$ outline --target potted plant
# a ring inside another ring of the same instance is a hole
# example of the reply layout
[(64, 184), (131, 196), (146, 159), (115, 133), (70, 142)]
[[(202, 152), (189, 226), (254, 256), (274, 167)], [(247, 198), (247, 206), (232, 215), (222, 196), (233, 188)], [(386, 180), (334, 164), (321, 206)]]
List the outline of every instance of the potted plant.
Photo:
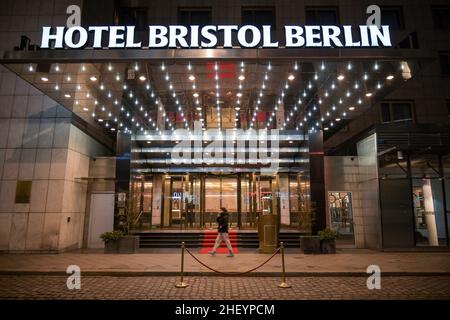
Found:
[(100, 237), (103, 241), (105, 243), (104, 252), (105, 253), (118, 253), (119, 249), (119, 242), (122, 237), (123, 237), (123, 233), (124, 232), (120, 231), (115, 230), (117, 231), (112, 231), (106, 232), (101, 234)]
[(336, 253), (336, 240), (338, 237), (338, 233), (335, 231), (328, 228), (318, 232), (319, 237), (321, 245), (321, 252), (326, 254), (330, 253), (332, 254)]
[(142, 211), (138, 213), (135, 212), (126, 208), (125, 209), (124, 214), (120, 219), (119, 228), (123, 231), (123, 236), (119, 239), (118, 248), (118, 253), (135, 253), (139, 247), (139, 236), (132, 233), (134, 228), (137, 224), (143, 212)]
[(313, 224), (315, 220), (316, 212), (315, 205), (316, 204), (312, 203), (308, 206), (307, 206), (301, 210), (300, 215), (299, 227), (302, 234), (300, 237), (300, 248), (304, 254), (320, 254), (321, 252), (319, 236), (311, 234)]

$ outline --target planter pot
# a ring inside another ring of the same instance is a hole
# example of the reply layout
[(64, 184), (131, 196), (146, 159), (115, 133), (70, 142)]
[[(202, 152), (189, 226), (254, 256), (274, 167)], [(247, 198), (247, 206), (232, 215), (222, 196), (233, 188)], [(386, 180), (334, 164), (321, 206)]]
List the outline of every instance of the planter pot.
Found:
[(324, 254), (335, 254), (336, 252), (336, 241), (334, 240), (325, 240), (321, 241), (321, 252)]
[(119, 241), (107, 241), (109, 242), (105, 242), (104, 252), (105, 254), (109, 254), (118, 253), (119, 247)]
[(139, 247), (139, 236), (123, 236), (119, 241), (119, 245), (118, 252), (122, 254), (124, 254), (135, 253)]
[(306, 254), (319, 254), (321, 251), (320, 241), (318, 236), (301, 236), (300, 239), (300, 247), (303, 253)]

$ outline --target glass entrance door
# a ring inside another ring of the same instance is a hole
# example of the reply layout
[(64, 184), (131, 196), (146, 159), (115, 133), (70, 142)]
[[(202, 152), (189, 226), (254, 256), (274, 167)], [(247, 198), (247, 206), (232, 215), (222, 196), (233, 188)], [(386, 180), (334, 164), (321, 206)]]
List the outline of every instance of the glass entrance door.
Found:
[(240, 181), (241, 197), (241, 207), (240, 222), (241, 220), (240, 228), (245, 229), (255, 229), (257, 225), (256, 226), (258, 216), (264, 214), (277, 214), (274, 195), (275, 193), (273, 189), (272, 178), (271, 176), (263, 176), (252, 174), (246, 174), (241, 177)]
[(240, 198), (241, 204), (241, 208), (240, 219), (241, 223), (240, 228), (245, 229), (255, 228), (255, 219), (256, 213), (254, 207), (256, 203), (254, 200), (254, 195), (252, 179), (252, 174), (246, 174), (241, 176), (240, 181), (240, 186), (241, 194)]
[(259, 176), (257, 180), (257, 214), (274, 214), (273, 209), (272, 202), (273, 198), (272, 185), (272, 177)]
[(331, 228), (339, 233), (339, 242), (347, 244), (354, 244), (354, 226), (353, 222), (352, 199), (352, 192), (328, 192), (329, 213), (330, 213)]
[(171, 186), (170, 208), (170, 212), (171, 226), (177, 226), (182, 227), (185, 219), (183, 197), (184, 193), (183, 182), (183, 176), (179, 177), (172, 177)]
[(181, 176), (166, 176), (164, 181), (163, 220), (165, 228), (190, 229), (196, 229), (200, 228), (202, 223), (201, 216), (201, 203), (202, 199), (201, 192), (201, 178), (193, 175), (183, 175)]
[(138, 177), (134, 177), (130, 184), (130, 195), (129, 212), (129, 216), (133, 223), (132, 228), (138, 230), (147, 230), (151, 228), (152, 202), (152, 193), (153, 191), (152, 176), (140, 176)]
[(203, 218), (204, 226), (210, 228), (216, 228), (216, 218), (218, 213), (220, 213), (222, 206), (228, 210), (230, 227), (236, 227), (238, 220), (238, 214), (237, 201), (238, 197), (237, 192), (237, 185), (238, 181), (236, 176), (206, 176), (204, 184), (204, 207)]
[(183, 197), (184, 206), (185, 210), (185, 223), (184, 227), (190, 229), (197, 229), (201, 227), (201, 178), (193, 175), (188, 175), (186, 180), (185, 187), (185, 191)]
[(189, 229), (216, 228), (216, 219), (222, 207), (226, 208), (229, 214), (229, 223), (231, 228), (249, 229), (254, 230), (257, 226), (257, 216), (265, 214), (278, 214), (276, 176), (262, 176), (254, 174), (245, 174), (239, 175), (181, 175), (165, 176), (163, 186), (164, 199), (162, 204), (163, 212), (163, 228)]

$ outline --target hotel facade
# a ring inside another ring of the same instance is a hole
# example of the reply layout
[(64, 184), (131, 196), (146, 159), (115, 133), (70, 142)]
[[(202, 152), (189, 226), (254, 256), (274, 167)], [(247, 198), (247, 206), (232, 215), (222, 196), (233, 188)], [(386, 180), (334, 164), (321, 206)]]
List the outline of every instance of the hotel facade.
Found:
[(339, 246), (381, 250), (406, 249), (432, 250), (449, 248), (450, 208), (450, 6), (447, 1), (355, 1), (351, 0), (303, 1), (158, 1), (4, 0), (0, 5), (0, 250), (6, 252), (62, 252), (74, 249), (103, 247), (99, 235), (130, 222), (134, 233), (139, 234), (141, 248), (178, 247), (181, 239), (201, 239), (203, 231), (215, 228), (215, 217), (223, 206), (230, 214), (231, 228), (238, 233), (238, 245), (252, 247), (259, 233), (258, 222), (262, 215), (276, 216), (278, 237), (297, 247), (299, 236), (313, 234), (328, 227), (339, 232)]

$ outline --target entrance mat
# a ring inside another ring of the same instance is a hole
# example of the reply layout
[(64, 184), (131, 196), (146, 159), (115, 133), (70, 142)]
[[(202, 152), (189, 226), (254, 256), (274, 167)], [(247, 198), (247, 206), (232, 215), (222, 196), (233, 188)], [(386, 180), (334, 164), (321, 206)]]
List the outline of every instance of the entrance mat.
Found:
[[(209, 231), (204, 231), (203, 236), (203, 240), (201, 249), (199, 251), (200, 254), (206, 254), (210, 251), (211, 251), (214, 246), (215, 240), (217, 236), (218, 232), (219, 231), (207, 230)], [(237, 231), (233, 230), (229, 230), (229, 237), (233, 250), (234, 253), (238, 253), (237, 242)], [(225, 242), (222, 242), (220, 246), (217, 250), (216, 253), (221, 254), (223, 253), (228, 254), (229, 252), (226, 246)]]

